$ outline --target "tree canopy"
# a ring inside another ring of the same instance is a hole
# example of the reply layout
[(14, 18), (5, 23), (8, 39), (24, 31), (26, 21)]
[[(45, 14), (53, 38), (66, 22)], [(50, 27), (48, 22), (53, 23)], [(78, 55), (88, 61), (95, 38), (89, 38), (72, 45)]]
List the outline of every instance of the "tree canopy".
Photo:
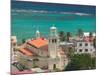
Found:
[(77, 70), (84, 70), (95, 69), (96, 67), (96, 58), (90, 58), (92, 57), (88, 54), (77, 54), (75, 55), (71, 58), (71, 59), (70, 63), (65, 67), (64, 71), (68, 71)]

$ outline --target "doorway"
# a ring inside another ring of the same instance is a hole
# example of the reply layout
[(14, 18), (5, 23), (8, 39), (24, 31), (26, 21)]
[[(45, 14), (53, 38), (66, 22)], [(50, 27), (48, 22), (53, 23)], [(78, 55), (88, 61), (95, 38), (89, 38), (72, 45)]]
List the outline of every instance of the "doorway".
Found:
[(53, 67), (53, 69), (56, 69), (56, 64), (54, 64)]

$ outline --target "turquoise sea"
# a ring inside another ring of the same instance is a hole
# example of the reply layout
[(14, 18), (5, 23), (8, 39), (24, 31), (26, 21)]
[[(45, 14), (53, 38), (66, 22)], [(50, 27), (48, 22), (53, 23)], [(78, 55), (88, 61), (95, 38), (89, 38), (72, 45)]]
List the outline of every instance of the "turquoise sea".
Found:
[(64, 12), (66, 11), (58, 13), (54, 11), (53, 12), (47, 11), (42, 11), (44, 10), (39, 11), (35, 10), (19, 9), (12, 9), (11, 12), (11, 16), (12, 20), (11, 25), (11, 35), (13, 36), (17, 36), (18, 42), (21, 42), (22, 39), (26, 39), (35, 37), (35, 32), (38, 28), (40, 30), (41, 36), (49, 37), (48, 36), (50, 31), (50, 27), (54, 25), (55, 26), (57, 27), (59, 33), (59, 31), (69, 32), (72, 32), (73, 36), (74, 35), (76, 34), (78, 29), (80, 28), (83, 29), (84, 32), (96, 32), (96, 16), (94, 14), (88, 13), (84, 13), (80, 12), (82, 13), (74, 12)]

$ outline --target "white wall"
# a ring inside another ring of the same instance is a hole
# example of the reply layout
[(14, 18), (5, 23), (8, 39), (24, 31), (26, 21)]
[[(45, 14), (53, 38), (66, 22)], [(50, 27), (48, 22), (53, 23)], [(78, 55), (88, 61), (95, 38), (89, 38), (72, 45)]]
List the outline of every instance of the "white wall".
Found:
[[(79, 53), (79, 54), (83, 53), (93, 53), (95, 51), (95, 47), (94, 49), (93, 44), (92, 46), (90, 42), (78, 42), (77, 41), (77, 46), (75, 47), (76, 51), (75, 49), (76, 52), (74, 53)], [(82, 49), (82, 52), (78, 51), (81, 49)], [(85, 46), (86, 43), (87, 43), (89, 45)], [(86, 52), (85, 49), (88, 49), (88, 51)], [(82, 44), (82, 46), (79, 45)]]

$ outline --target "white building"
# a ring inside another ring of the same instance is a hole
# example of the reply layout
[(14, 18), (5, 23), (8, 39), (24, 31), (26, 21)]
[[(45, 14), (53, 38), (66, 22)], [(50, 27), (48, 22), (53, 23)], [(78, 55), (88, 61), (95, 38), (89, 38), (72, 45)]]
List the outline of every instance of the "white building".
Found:
[[(80, 54), (84, 53), (93, 54), (97, 51), (96, 50), (93, 45), (93, 40), (95, 37), (95, 33), (93, 33), (93, 37), (91, 39), (89, 36), (90, 33), (86, 32), (84, 32), (84, 36), (82, 40), (77, 40), (75, 44), (75, 54)], [(90, 40), (91, 40), (91, 41), (90, 42)]]
[(12, 63), (15, 62), (16, 62), (16, 58), (17, 56), (16, 52), (17, 44), (17, 40), (16, 36), (12, 36), (11, 39), (11, 53), (12, 59), (11, 57)]
[[(84, 35), (86, 37), (88, 37), (90, 33), (88, 32), (84, 32), (83, 36)], [(97, 36), (96, 35), (96, 33), (92, 33), (93, 37)]]
[(95, 47), (94, 49), (93, 43), (90, 42), (80, 41), (78, 42), (77, 43), (75, 49), (76, 50), (75, 52), (76, 54), (79, 53), (77, 54), (87, 53), (91, 54), (95, 52)]

